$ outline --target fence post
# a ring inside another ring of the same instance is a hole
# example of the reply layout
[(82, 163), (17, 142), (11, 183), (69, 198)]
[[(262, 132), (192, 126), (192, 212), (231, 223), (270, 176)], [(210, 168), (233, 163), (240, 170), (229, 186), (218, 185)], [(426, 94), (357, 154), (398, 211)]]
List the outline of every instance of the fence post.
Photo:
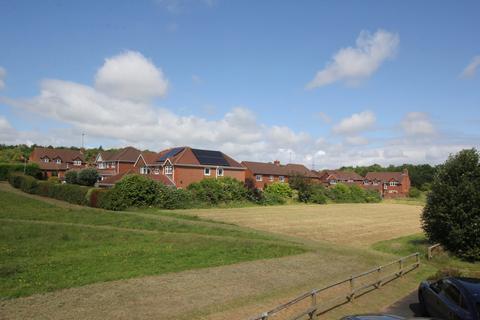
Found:
[(317, 304), (317, 292), (314, 288), (311, 293), (311, 306), (312, 310), (309, 314), (309, 318), (310, 320), (314, 319), (314, 315), (315, 315), (316, 308), (315, 308)]
[(261, 317), (261, 320), (268, 320), (268, 313), (266, 312), (264, 312)]
[(399, 276), (402, 276), (403, 274), (403, 258), (402, 258), (400, 259), (399, 260), (399, 268), (400, 268), (399, 272)]
[(352, 275), (349, 280), (350, 284), (350, 290), (351, 290), (350, 294), (349, 301), (353, 301), (355, 296), (354, 279)]
[(416, 254), (416, 262), (418, 268), (420, 265), (420, 256), (418, 252)]
[(381, 287), (382, 283), (382, 278), (381, 276), (382, 268), (380, 265), (380, 268), (379, 266), (377, 270), (378, 274), (377, 272), (378, 281), (376, 287), (379, 288)]

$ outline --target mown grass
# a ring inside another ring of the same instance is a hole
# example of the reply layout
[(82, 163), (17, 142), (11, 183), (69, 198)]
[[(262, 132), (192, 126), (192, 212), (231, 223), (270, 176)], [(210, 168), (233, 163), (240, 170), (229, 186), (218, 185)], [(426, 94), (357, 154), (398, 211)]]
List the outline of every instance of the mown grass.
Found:
[(373, 249), (383, 252), (390, 253), (401, 256), (408, 255), (415, 252), (420, 252), (423, 259), (423, 263), (433, 267), (436, 271), (450, 268), (457, 269), (466, 276), (475, 276), (480, 277), (480, 262), (472, 263), (462, 260), (447, 252), (441, 252), (434, 254), (434, 258), (430, 260), (427, 260), (427, 250), (428, 246), (432, 245), (427, 239), (424, 234), (413, 234), (415, 235), (406, 236), (390, 240), (382, 241), (377, 243), (372, 246)]
[[(6, 192), (0, 192), (0, 292), (1, 299), (23, 296), (98, 282), (174, 272), (185, 270), (230, 264), (238, 262), (272, 258), (305, 252), (306, 248), (273, 238), (267, 234), (256, 233), (195, 224), (155, 219), (130, 214), (116, 213), (90, 209), (72, 209), (62, 208), (18, 195)], [(114, 228), (130, 228), (135, 230), (116, 229)]]

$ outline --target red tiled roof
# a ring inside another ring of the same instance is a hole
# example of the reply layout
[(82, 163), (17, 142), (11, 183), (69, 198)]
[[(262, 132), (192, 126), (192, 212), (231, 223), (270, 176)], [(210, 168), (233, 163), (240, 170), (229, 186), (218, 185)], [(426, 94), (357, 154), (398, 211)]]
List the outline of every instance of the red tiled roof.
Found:
[(404, 173), (400, 172), (370, 172), (366, 174), (366, 179), (371, 181), (375, 180), (383, 182), (388, 182), (394, 180), (400, 182), (402, 181)]
[(287, 170), (290, 175), (294, 174), (298, 174), (309, 178), (319, 178), (319, 176), (316, 172), (309, 169), (303, 165), (301, 164), (286, 164), (285, 166)]
[(141, 154), (147, 165), (153, 165), (158, 164), (157, 161), (160, 157), (159, 153), (151, 152), (142, 152)]
[(107, 151), (101, 151), (100, 153), (100, 157), (101, 155), (103, 161), (113, 161), (128, 162), (135, 163), (141, 151), (133, 147), (129, 146), (119, 150), (115, 152)]
[(362, 181), (365, 179), (364, 178), (355, 172), (351, 171), (346, 171), (334, 170), (328, 171), (327, 169), (326, 174), (324, 174), (325, 179), (329, 180), (336, 179), (334, 180), (345, 181), (351, 180), (356, 181)]
[[(84, 163), (84, 154), (80, 150), (76, 150), (55, 148), (48, 148), (36, 147), (32, 152), (29, 161), (35, 162), (41, 164), (43, 158), (47, 157), (51, 160), (58, 158), (62, 159), (62, 164), (66, 162), (71, 163), (75, 160), (80, 160)], [(44, 163), (47, 164), (49, 163)]]
[(254, 175), (256, 174), (271, 175), (281, 175), (286, 176), (288, 175), (288, 171), (286, 167), (287, 166), (271, 163), (258, 162), (246, 161), (242, 161), (242, 165), (250, 170)]

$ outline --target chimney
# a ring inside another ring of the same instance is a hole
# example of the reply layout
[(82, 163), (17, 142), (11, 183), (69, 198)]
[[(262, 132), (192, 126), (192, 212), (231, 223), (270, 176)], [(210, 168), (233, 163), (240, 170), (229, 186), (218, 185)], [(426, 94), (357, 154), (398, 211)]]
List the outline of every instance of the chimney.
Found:
[(280, 161), (279, 160), (275, 160), (273, 163), (275, 164), (273, 165), (280, 166)]

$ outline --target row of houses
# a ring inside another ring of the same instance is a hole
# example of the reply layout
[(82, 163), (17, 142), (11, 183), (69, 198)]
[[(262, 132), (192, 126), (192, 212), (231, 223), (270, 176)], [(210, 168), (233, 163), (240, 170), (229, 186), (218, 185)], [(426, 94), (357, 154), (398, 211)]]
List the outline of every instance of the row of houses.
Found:
[(297, 175), (305, 176), (313, 183), (321, 184), (330, 187), (340, 183), (357, 185), (367, 189), (376, 190), (384, 197), (407, 196), (410, 188), (410, 182), (408, 171), (398, 172), (370, 172), (364, 178), (353, 171), (325, 170), (319, 171), (311, 170), (301, 164), (282, 164), (278, 161), (270, 162), (257, 162), (247, 161), (239, 162), (220, 151), (198, 149), (187, 147), (180, 147), (170, 148), (159, 152), (141, 151), (133, 147), (127, 147), (116, 151), (101, 151), (92, 163), (87, 162), (82, 150), (75, 150), (48, 148), (35, 148), (29, 161), (38, 164), (47, 177), (56, 176), (64, 180), (66, 170), (78, 170), (88, 167), (96, 168), (101, 178), (97, 185), (101, 187), (111, 187), (128, 174), (140, 174), (171, 187), (185, 188), (192, 183), (208, 178), (231, 177), (243, 182), (247, 179), (251, 180), (257, 189), (263, 189), (269, 184), (276, 182), (287, 183), (290, 177)]

